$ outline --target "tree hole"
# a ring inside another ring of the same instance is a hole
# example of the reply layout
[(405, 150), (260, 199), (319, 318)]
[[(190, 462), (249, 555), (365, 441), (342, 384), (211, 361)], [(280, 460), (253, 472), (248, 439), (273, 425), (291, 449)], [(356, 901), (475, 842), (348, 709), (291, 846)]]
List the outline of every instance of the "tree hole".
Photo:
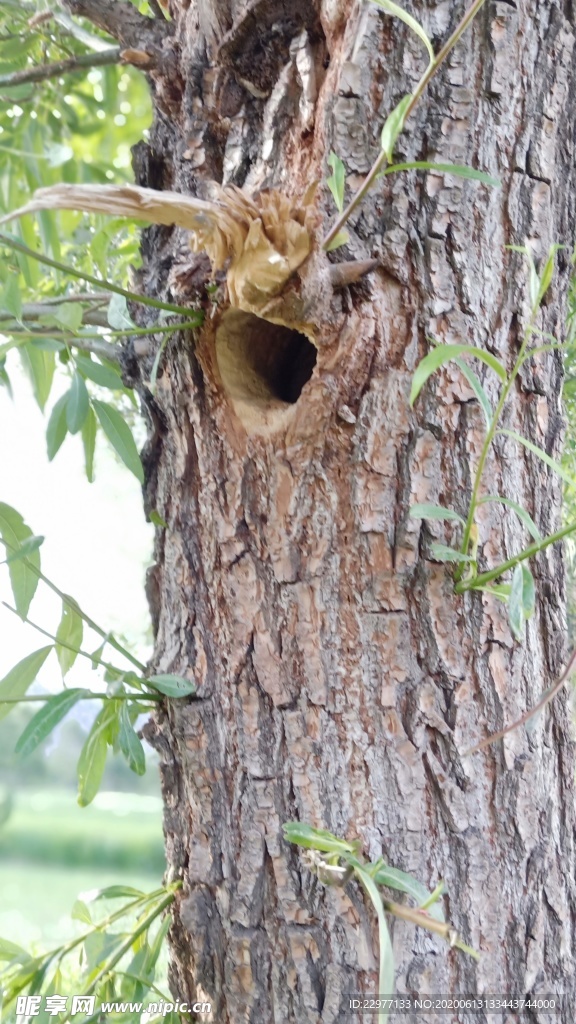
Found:
[(256, 427), (255, 415), (259, 412), (264, 415), (264, 425), (275, 426), (273, 413), (282, 413), (297, 401), (306, 382), (311, 378), (317, 357), (317, 349), (306, 335), (283, 325), (276, 324), (246, 312), (229, 309), (224, 315), (216, 333), (216, 356), (223, 385), (241, 419), (250, 427)]

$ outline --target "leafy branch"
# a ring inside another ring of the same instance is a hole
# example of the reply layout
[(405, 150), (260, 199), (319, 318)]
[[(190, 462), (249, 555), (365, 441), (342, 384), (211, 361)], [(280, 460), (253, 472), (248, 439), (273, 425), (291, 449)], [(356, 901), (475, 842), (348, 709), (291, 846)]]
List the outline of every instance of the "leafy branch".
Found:
[[(538, 446), (517, 432), (500, 426), (500, 419), (512, 388), (524, 363), (544, 348), (550, 349), (553, 345), (529, 347), (530, 340), (537, 332), (535, 320), (552, 280), (555, 255), (559, 246), (553, 245), (539, 275), (528, 249), (515, 246), (509, 247), (527, 257), (529, 266), (530, 315), (518, 354), (510, 372), (489, 352), (467, 345), (437, 345), (418, 365), (413, 378), (410, 400), (412, 406), (429, 377), (450, 361), (455, 361), (465, 376), (482, 408), (486, 422), (486, 431), (473, 479), (471, 496), (465, 520), (452, 510), (440, 506), (421, 504), (413, 507), (410, 514), (416, 519), (458, 520), (464, 528), (459, 549), (436, 543), (431, 546), (432, 557), (440, 561), (455, 563), (455, 592), (460, 594), (472, 590), (484, 590), (507, 603), (511, 630), (516, 639), (522, 639), (525, 621), (532, 615), (534, 608), (534, 583), (532, 575), (525, 562), (550, 546), (576, 531), (576, 521), (572, 521), (559, 530), (543, 538), (526, 510), (512, 499), (498, 495), (479, 496), (483, 485), (487, 459), (495, 438), (505, 434), (532, 452), (573, 488), (576, 483), (560, 465)], [(478, 573), (477, 552), (479, 541), (479, 528), (476, 521), (478, 506), (489, 501), (499, 502), (515, 511), (533, 537), (533, 543), (491, 569)], [(494, 410), (482, 384), (475, 372), (459, 358), (463, 355), (472, 356), (483, 362), (496, 373), (502, 384)], [(511, 582), (490, 586), (510, 569), (514, 570)], [(553, 348), (559, 347), (554, 338)]]
[[(68, 642), (61, 637), (59, 638), (25, 616), (20, 616), (16, 609), (5, 601), (2, 601), (2, 605), (8, 610), (19, 617), (26, 624), (49, 639), (58, 644), (60, 648), (73, 652), (75, 656), (81, 656), (89, 660), (93, 665), (95, 661), (94, 655)], [(98, 657), (98, 666), (106, 669), (112, 673), (118, 673), (121, 671), (115, 666)]]
[[(391, 996), (394, 990), (394, 960), (391, 940), (386, 918), (387, 913), (441, 936), (450, 946), (479, 959), (479, 954), (462, 941), (451, 924), (445, 921), (438, 902), (445, 889), (442, 881), (431, 894), (414, 876), (388, 866), (381, 857), (369, 864), (360, 857), (360, 840), (350, 842), (339, 838), (330, 832), (299, 822), (288, 822), (283, 825), (284, 839), (305, 849), (302, 858), (305, 867), (316, 875), (322, 884), (343, 886), (354, 877), (359, 882), (371, 901), (377, 915), (379, 940), (379, 976), (378, 991), (381, 996)], [(399, 891), (408, 895), (416, 901), (418, 907), (412, 908), (388, 899), (381, 892), (382, 887)], [(379, 1009), (378, 1024), (387, 1024), (388, 1009)]]
[[(104, 642), (121, 654), (141, 672), (145, 672), (145, 666), (109, 632), (105, 630), (84, 611), (76, 600), (65, 593), (40, 570), (40, 557), (25, 547), (26, 543), (33, 535), (18, 513), (9, 506), (0, 502), (0, 543), (14, 556), (23, 551), (21, 557), (16, 560), (13, 556), (7, 563), (12, 566), (11, 581), (18, 614), (24, 620), (37, 587), (37, 581), (41, 581), (60, 598), (64, 607), (84, 621), (87, 626), (103, 638)], [(6, 538), (11, 535), (12, 541)]]
[[(98, 288), (102, 288), (143, 305), (183, 315), (190, 319), (191, 313), (189, 308), (179, 306), (133, 292), (105, 279), (101, 279), (37, 252), (12, 236), (0, 232), (0, 243), (5, 246), (52, 268), (91, 284)], [(202, 313), (197, 313), (197, 327), (202, 323)]]
[[(512, 388), (524, 363), (538, 353), (563, 349), (554, 337), (538, 330), (534, 323), (552, 281), (555, 255), (560, 246), (554, 245), (550, 250), (541, 272), (537, 270), (529, 250), (520, 246), (509, 246), (527, 258), (529, 266), (530, 315), (514, 365), (509, 373), (493, 355), (472, 346), (454, 345), (438, 345), (419, 364), (413, 378), (410, 403), (414, 403), (425, 383), (434, 372), (452, 360), (459, 366), (481, 406), (486, 422), (486, 432), (474, 475), (468, 511), (465, 520), (453, 510), (436, 505), (420, 504), (412, 507), (410, 515), (419, 519), (454, 521), (463, 527), (462, 539), (459, 549), (434, 542), (431, 546), (431, 554), (436, 560), (455, 563), (455, 593), (462, 594), (468, 591), (483, 591), (506, 603), (511, 632), (517, 640), (523, 639), (526, 620), (532, 616), (535, 606), (535, 586), (532, 573), (525, 563), (550, 546), (576, 532), (576, 520), (572, 520), (555, 532), (543, 537), (526, 509), (510, 498), (492, 494), (480, 497), (488, 456), (496, 436), (508, 436), (534, 454), (570, 487), (576, 490), (576, 483), (563, 467), (532, 441), (515, 431), (498, 426)], [(532, 536), (534, 542), (492, 568), (478, 573), (479, 526), (476, 521), (479, 506), (488, 502), (498, 502), (514, 511)], [(465, 753), (470, 754), (479, 751), (528, 721), (553, 699), (573, 672), (576, 656), (574, 652), (559, 680), (547, 690), (538, 703), (513, 724), (494, 734)], [(496, 373), (502, 384), (496, 407), (492, 407), (483, 385), (474, 371), (460, 359), (463, 354), (476, 357)], [(530, 348), (529, 343), (533, 335), (543, 335), (551, 343)], [(511, 582), (498, 582), (509, 570), (513, 570)]]
[[(102, 706), (89, 731), (78, 761), (79, 802), (83, 807), (95, 797), (101, 782), (109, 749), (122, 753), (130, 768), (138, 774), (143, 774), (146, 766), (145, 753), (134, 724), (141, 713), (163, 699), (189, 697), (195, 693), (195, 685), (190, 680), (170, 673), (147, 675), (145, 666), (80, 608), (77, 602), (44, 576), (40, 567), (40, 548), (44, 538), (34, 536), (19, 514), (10, 506), (0, 503), (0, 541), (9, 553), (5, 563), (9, 572), (15, 607), (5, 603), (6, 607), (24, 622), (50, 640), (50, 644), (26, 656), (0, 680), (0, 718), (5, 717), (16, 704), (41, 701), (43, 705), (28, 723), (16, 745), (16, 752), (26, 757), (44, 740), (81, 700), (101, 700)], [(30, 619), (28, 612), (40, 579), (62, 600), (62, 616), (55, 634)], [(103, 693), (80, 687), (68, 689), (64, 680), (79, 656), (89, 660), (94, 668), (102, 668), (107, 688)], [(26, 693), (53, 650), (56, 654), (62, 674), (64, 689), (57, 694), (36, 696)], [(112, 646), (140, 671), (125, 670), (103, 659), (106, 645)], [(90, 654), (82, 645), (85, 624), (102, 638), (99, 648)]]
[(113, 47), (104, 50), (77, 55), (68, 59), (27, 68), (24, 70), (0, 75), (0, 88), (9, 89), (28, 84), (36, 83), (59, 77), (64, 74), (82, 71), (88, 68), (99, 67), (119, 63), (121, 59), (121, 48)]
[[(400, 18), (412, 29), (425, 44), (429, 57), (429, 63), (412, 94), (405, 96), (389, 116), (382, 131), (382, 149), (362, 184), (350, 202), (337, 218), (323, 240), (322, 246), (327, 251), (343, 243), (342, 230), (352, 214), (385, 169), (387, 164), (391, 163), (394, 146), (406, 122), (417, 105), (430, 82), (460, 39), (483, 5), (484, 0), (475, 0), (458, 24), (452, 34), (436, 56), (430, 41), (421, 25), (401, 8), (390, 0), (371, 0), (386, 12)], [(387, 173), (402, 168), (400, 164), (397, 168), (389, 168)]]
[[(98, 890), (77, 900), (72, 910), (72, 917), (89, 925), (80, 935), (42, 954), (35, 956), (8, 940), (0, 938), (0, 959), (5, 965), (0, 973), (4, 1009), (11, 1009), (22, 992), (30, 996), (53, 993), (56, 978), (61, 986), (61, 971), (64, 961), (73, 954), (79, 954), (80, 963), (85, 964), (83, 985), (86, 996), (95, 996), (100, 1000), (143, 1000), (147, 992), (156, 991), (168, 1005), (170, 1001), (154, 983), (158, 960), (171, 917), (165, 916), (182, 885), (180, 880), (147, 893), (125, 885), (114, 885)], [(117, 899), (126, 900), (119, 909), (95, 920), (90, 904)], [(130, 919), (137, 914), (136, 922), (119, 933), (113, 928), (124, 919)], [(134, 955), (124, 969), (121, 964), (131, 949)], [(70, 1017), (70, 1012), (58, 1018), (64, 1024)], [(154, 925), (163, 917), (163, 921), (159, 929), (152, 931)], [(89, 1021), (101, 1018), (99, 1010)], [(177, 1018), (169, 1017), (170, 1024)]]

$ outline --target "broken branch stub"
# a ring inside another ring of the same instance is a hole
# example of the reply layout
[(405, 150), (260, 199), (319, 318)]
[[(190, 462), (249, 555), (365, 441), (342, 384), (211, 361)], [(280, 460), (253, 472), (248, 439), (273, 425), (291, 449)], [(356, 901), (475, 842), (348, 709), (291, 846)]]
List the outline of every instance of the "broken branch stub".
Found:
[[(206, 250), (213, 272), (225, 268), (230, 304), (234, 308), (256, 314), (266, 315), (266, 307), (283, 292), (289, 281), (313, 252), (318, 217), (314, 205), (315, 183), (300, 200), (293, 200), (276, 190), (264, 190), (252, 198), (234, 186), (222, 187), (213, 183), (214, 200), (208, 201), (170, 191), (159, 191), (134, 185), (88, 185), (60, 184), (38, 190), (28, 204), (0, 219), (0, 225), (22, 215), (45, 209), (67, 209), (129, 217), (157, 224), (180, 226), (191, 233), (191, 245), (194, 251)], [(328, 266), (328, 280), (334, 289), (350, 284), (375, 267), (377, 261), (369, 260)], [(286, 323), (295, 325), (296, 317), (289, 317)]]
[(314, 210), (307, 195), (300, 206), (277, 191), (262, 192), (253, 200), (233, 186), (226, 188), (215, 186), (215, 201), (207, 201), (170, 191), (158, 191), (133, 185), (81, 185), (61, 184), (38, 190), (30, 203), (2, 218), (0, 223), (43, 209), (67, 209), (135, 218), (157, 224), (176, 225), (191, 232), (193, 251), (206, 250), (214, 272), (228, 264), (227, 281), (231, 306), (254, 313), (282, 290), (287, 281), (311, 252)]

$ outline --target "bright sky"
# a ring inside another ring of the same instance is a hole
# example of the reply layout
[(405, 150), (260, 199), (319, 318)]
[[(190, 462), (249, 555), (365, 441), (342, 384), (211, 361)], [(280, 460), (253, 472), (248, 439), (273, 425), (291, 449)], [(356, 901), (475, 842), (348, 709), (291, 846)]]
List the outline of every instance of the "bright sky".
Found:
[[(29, 383), (15, 357), (6, 365), (13, 383), (14, 402), (0, 386), (0, 500), (16, 507), (34, 533), (46, 537), (41, 549), (43, 572), (78, 601), (87, 614), (106, 629), (127, 636), (144, 662), (148, 654), (149, 618), (144, 589), (144, 572), (152, 554), (153, 527), (144, 520), (140, 485), (134, 476), (120, 463), (99, 433), (96, 454), (96, 481), (89, 485), (83, 467), (83, 451), (80, 435), (67, 439), (51, 464), (47, 460), (45, 435), (46, 421), (35, 402)], [(0, 679), (24, 656), (51, 642), (0, 605)], [(29, 613), (31, 620), (55, 633), (61, 613), (60, 603), (41, 582)], [(89, 661), (80, 658), (67, 678), (67, 684), (94, 687), (95, 677)], [(51, 654), (38, 679), (52, 690), (61, 690), (61, 678), (55, 657)], [(6, 567), (0, 565), (0, 600), (13, 603)], [(88, 650), (94, 650), (100, 641), (92, 634), (85, 639)], [(50, 400), (50, 407), (63, 388), (61, 384)]]

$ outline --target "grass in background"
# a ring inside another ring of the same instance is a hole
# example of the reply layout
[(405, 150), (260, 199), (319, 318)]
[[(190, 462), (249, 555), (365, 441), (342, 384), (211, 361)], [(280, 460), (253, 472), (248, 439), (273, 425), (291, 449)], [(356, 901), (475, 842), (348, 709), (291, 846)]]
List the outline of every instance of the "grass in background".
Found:
[(77, 807), (74, 791), (62, 789), (20, 790), (14, 794), (10, 814), (0, 827), (0, 935), (26, 948), (47, 949), (81, 932), (86, 926), (70, 918), (73, 905), (82, 892), (122, 883), (150, 892), (161, 884), (164, 867), (160, 798), (123, 792), (101, 792), (89, 808)]
[[(10, 815), (0, 828), (0, 871), (2, 860), (35, 862), (45, 869), (46, 865), (61, 865), (67, 868), (86, 867), (122, 871), (122, 881), (138, 873), (152, 874), (159, 882), (165, 867), (163, 848), (160, 798), (119, 792), (101, 792), (89, 808), (81, 808), (76, 804), (74, 793), (69, 790), (50, 789), (37, 791), (20, 790), (15, 794)], [(89, 887), (93, 888), (100, 883), (93, 882)], [(136, 884), (131, 877), (130, 884)]]
[(28, 949), (33, 947), (49, 948), (82, 932), (87, 927), (79, 921), (71, 920), (71, 910), (79, 895), (92, 889), (124, 882), (149, 892), (161, 883), (161, 874), (127, 873), (108, 869), (84, 868), (73, 868), (63, 865), (29, 865), (18, 862), (1, 860), (0, 865), (0, 935)]

